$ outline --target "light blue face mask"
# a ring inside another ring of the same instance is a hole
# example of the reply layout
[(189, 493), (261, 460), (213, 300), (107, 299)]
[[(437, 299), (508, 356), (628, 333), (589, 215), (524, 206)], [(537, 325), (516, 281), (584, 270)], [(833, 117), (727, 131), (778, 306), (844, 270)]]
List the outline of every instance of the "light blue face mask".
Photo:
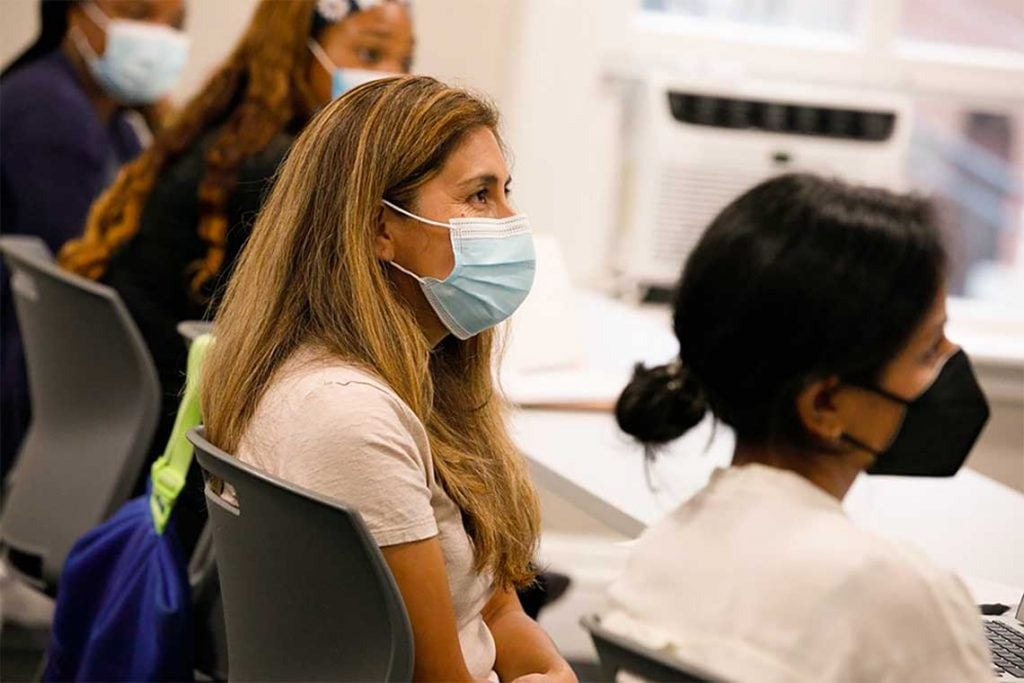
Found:
[(309, 39), (308, 44), (310, 50), (322, 67), (332, 76), (332, 100), (336, 99), (349, 90), (368, 82), (397, 75), (396, 74), (382, 71), (339, 67), (335, 66), (321, 46), (315, 40)]
[(141, 105), (155, 102), (168, 93), (176, 84), (188, 58), (190, 40), (180, 31), (163, 25), (146, 22), (108, 18), (100, 8), (89, 2), (82, 5), (85, 14), (106, 33), (106, 47), (103, 55), (97, 55), (80, 31), (72, 29), (71, 36), (94, 78), (109, 96), (123, 105)]
[(535, 275), (535, 254), (533, 241), (527, 217), (521, 214), (502, 219), (466, 217), (450, 219), (448, 224), (422, 218), (384, 200), (386, 206), (417, 221), (449, 229), (455, 264), (450, 274), (443, 281), (430, 277), (421, 277), (392, 261), (391, 265), (417, 280), (428, 301), (446, 328), (459, 339), (465, 340), (508, 319), (529, 295)]

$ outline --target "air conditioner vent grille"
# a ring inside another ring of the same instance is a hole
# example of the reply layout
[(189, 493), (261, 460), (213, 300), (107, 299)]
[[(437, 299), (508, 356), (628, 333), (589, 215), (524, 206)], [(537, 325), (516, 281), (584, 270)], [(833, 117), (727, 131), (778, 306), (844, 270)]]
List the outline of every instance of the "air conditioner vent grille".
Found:
[(687, 124), (729, 129), (762, 131), (781, 134), (824, 137), (871, 142), (880, 142), (890, 139), (895, 129), (896, 115), (893, 111), (862, 110), (773, 101), (734, 98), (672, 91), (667, 94), (673, 119)]
[(655, 229), (653, 236), (653, 257), (660, 265), (672, 268), (681, 268), (684, 260), (699, 240), (710, 223), (721, 210), (743, 192), (764, 179), (767, 175), (727, 168), (696, 168), (678, 165), (665, 165), (662, 169), (659, 177), (654, 209)]

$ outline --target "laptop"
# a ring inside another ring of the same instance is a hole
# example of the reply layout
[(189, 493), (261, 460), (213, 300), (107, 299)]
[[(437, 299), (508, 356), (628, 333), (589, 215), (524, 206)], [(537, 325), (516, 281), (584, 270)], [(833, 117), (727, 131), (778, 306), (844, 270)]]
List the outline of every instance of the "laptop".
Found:
[(988, 641), (996, 674), (996, 681), (1024, 680), (1024, 594), (1021, 599), (1015, 612), (998, 617), (983, 616), (982, 620)]

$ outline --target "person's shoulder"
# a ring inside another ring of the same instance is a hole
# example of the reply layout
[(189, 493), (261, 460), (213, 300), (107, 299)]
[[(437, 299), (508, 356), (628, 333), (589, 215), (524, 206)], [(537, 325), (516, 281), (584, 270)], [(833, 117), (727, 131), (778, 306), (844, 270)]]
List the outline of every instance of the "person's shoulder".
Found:
[(838, 615), (854, 630), (862, 651), (872, 651), (890, 668), (929, 680), (942, 681), (989, 680), (988, 654), (979, 614), (967, 589), (958, 577), (934, 563), (922, 553), (913, 548), (887, 541), (888, 552), (871, 554), (841, 587), (845, 595), (836, 599)]
[(423, 425), (390, 387), (370, 371), (343, 360), (301, 349), (289, 358), (275, 374), (260, 402), (240, 446), (240, 456), (285, 479), (352, 502), (370, 493), (352, 490), (356, 482), (393, 489), (403, 482), (425, 492), (433, 478), (433, 468), (427, 435)]
[(267, 144), (260, 150), (246, 158), (241, 164), (239, 170), (239, 178), (243, 181), (259, 181), (268, 179), (273, 177), (296, 138), (288, 132), (283, 131), (275, 134)]
[(370, 370), (342, 359), (333, 358), (303, 349), (293, 356), (284, 367), (269, 398), (271, 402), (287, 407), (285, 413), (294, 416), (311, 430), (325, 432), (348, 441), (387, 438), (393, 440), (411, 440), (418, 448), (426, 442), (426, 433), (421, 421), (391, 387)]
[(859, 563), (848, 572), (839, 590), (845, 596), (838, 601), (848, 605), (848, 611), (857, 615), (855, 620), (876, 637), (884, 639), (887, 633), (896, 638), (899, 633), (914, 633), (907, 643), (908, 651), (913, 645), (924, 652), (934, 652), (946, 647), (972, 646), (980, 643), (980, 623), (977, 610), (966, 587), (953, 573), (937, 565), (916, 548), (887, 539), (876, 538), (873, 547), (864, 546), (867, 550)]
[[(881, 613), (908, 618), (918, 615), (923, 617), (931, 613), (942, 603), (954, 602), (963, 605), (969, 604), (969, 596), (962, 584), (953, 574), (935, 564), (921, 552), (909, 546), (876, 536), (871, 543), (866, 542), (862, 547), (866, 550), (861, 559), (848, 575), (848, 585), (855, 588), (862, 601)], [(865, 532), (865, 537), (872, 536)]]
[(50, 129), (50, 133), (59, 133), (63, 130), (75, 130), (63, 124), (74, 123), (80, 127), (93, 121), (95, 117), (88, 99), (63, 56), (57, 53), (53, 53), (17, 69), (4, 79), (2, 86), (3, 117), (6, 123), (29, 125), (43, 129)]

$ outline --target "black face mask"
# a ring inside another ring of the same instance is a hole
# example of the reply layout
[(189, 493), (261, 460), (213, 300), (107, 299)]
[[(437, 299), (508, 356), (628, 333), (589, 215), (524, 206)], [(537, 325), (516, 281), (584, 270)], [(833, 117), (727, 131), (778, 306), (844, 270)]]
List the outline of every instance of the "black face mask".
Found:
[(876, 387), (862, 387), (906, 406), (902, 423), (888, 447), (881, 451), (877, 451), (845, 433), (843, 439), (877, 456), (873, 466), (866, 471), (870, 474), (930, 477), (946, 477), (955, 475), (966, 459), (987, 421), (990, 413), (987, 401), (979, 386), (968, 357), (962, 349), (949, 358), (933, 384), (914, 400), (908, 400)]

